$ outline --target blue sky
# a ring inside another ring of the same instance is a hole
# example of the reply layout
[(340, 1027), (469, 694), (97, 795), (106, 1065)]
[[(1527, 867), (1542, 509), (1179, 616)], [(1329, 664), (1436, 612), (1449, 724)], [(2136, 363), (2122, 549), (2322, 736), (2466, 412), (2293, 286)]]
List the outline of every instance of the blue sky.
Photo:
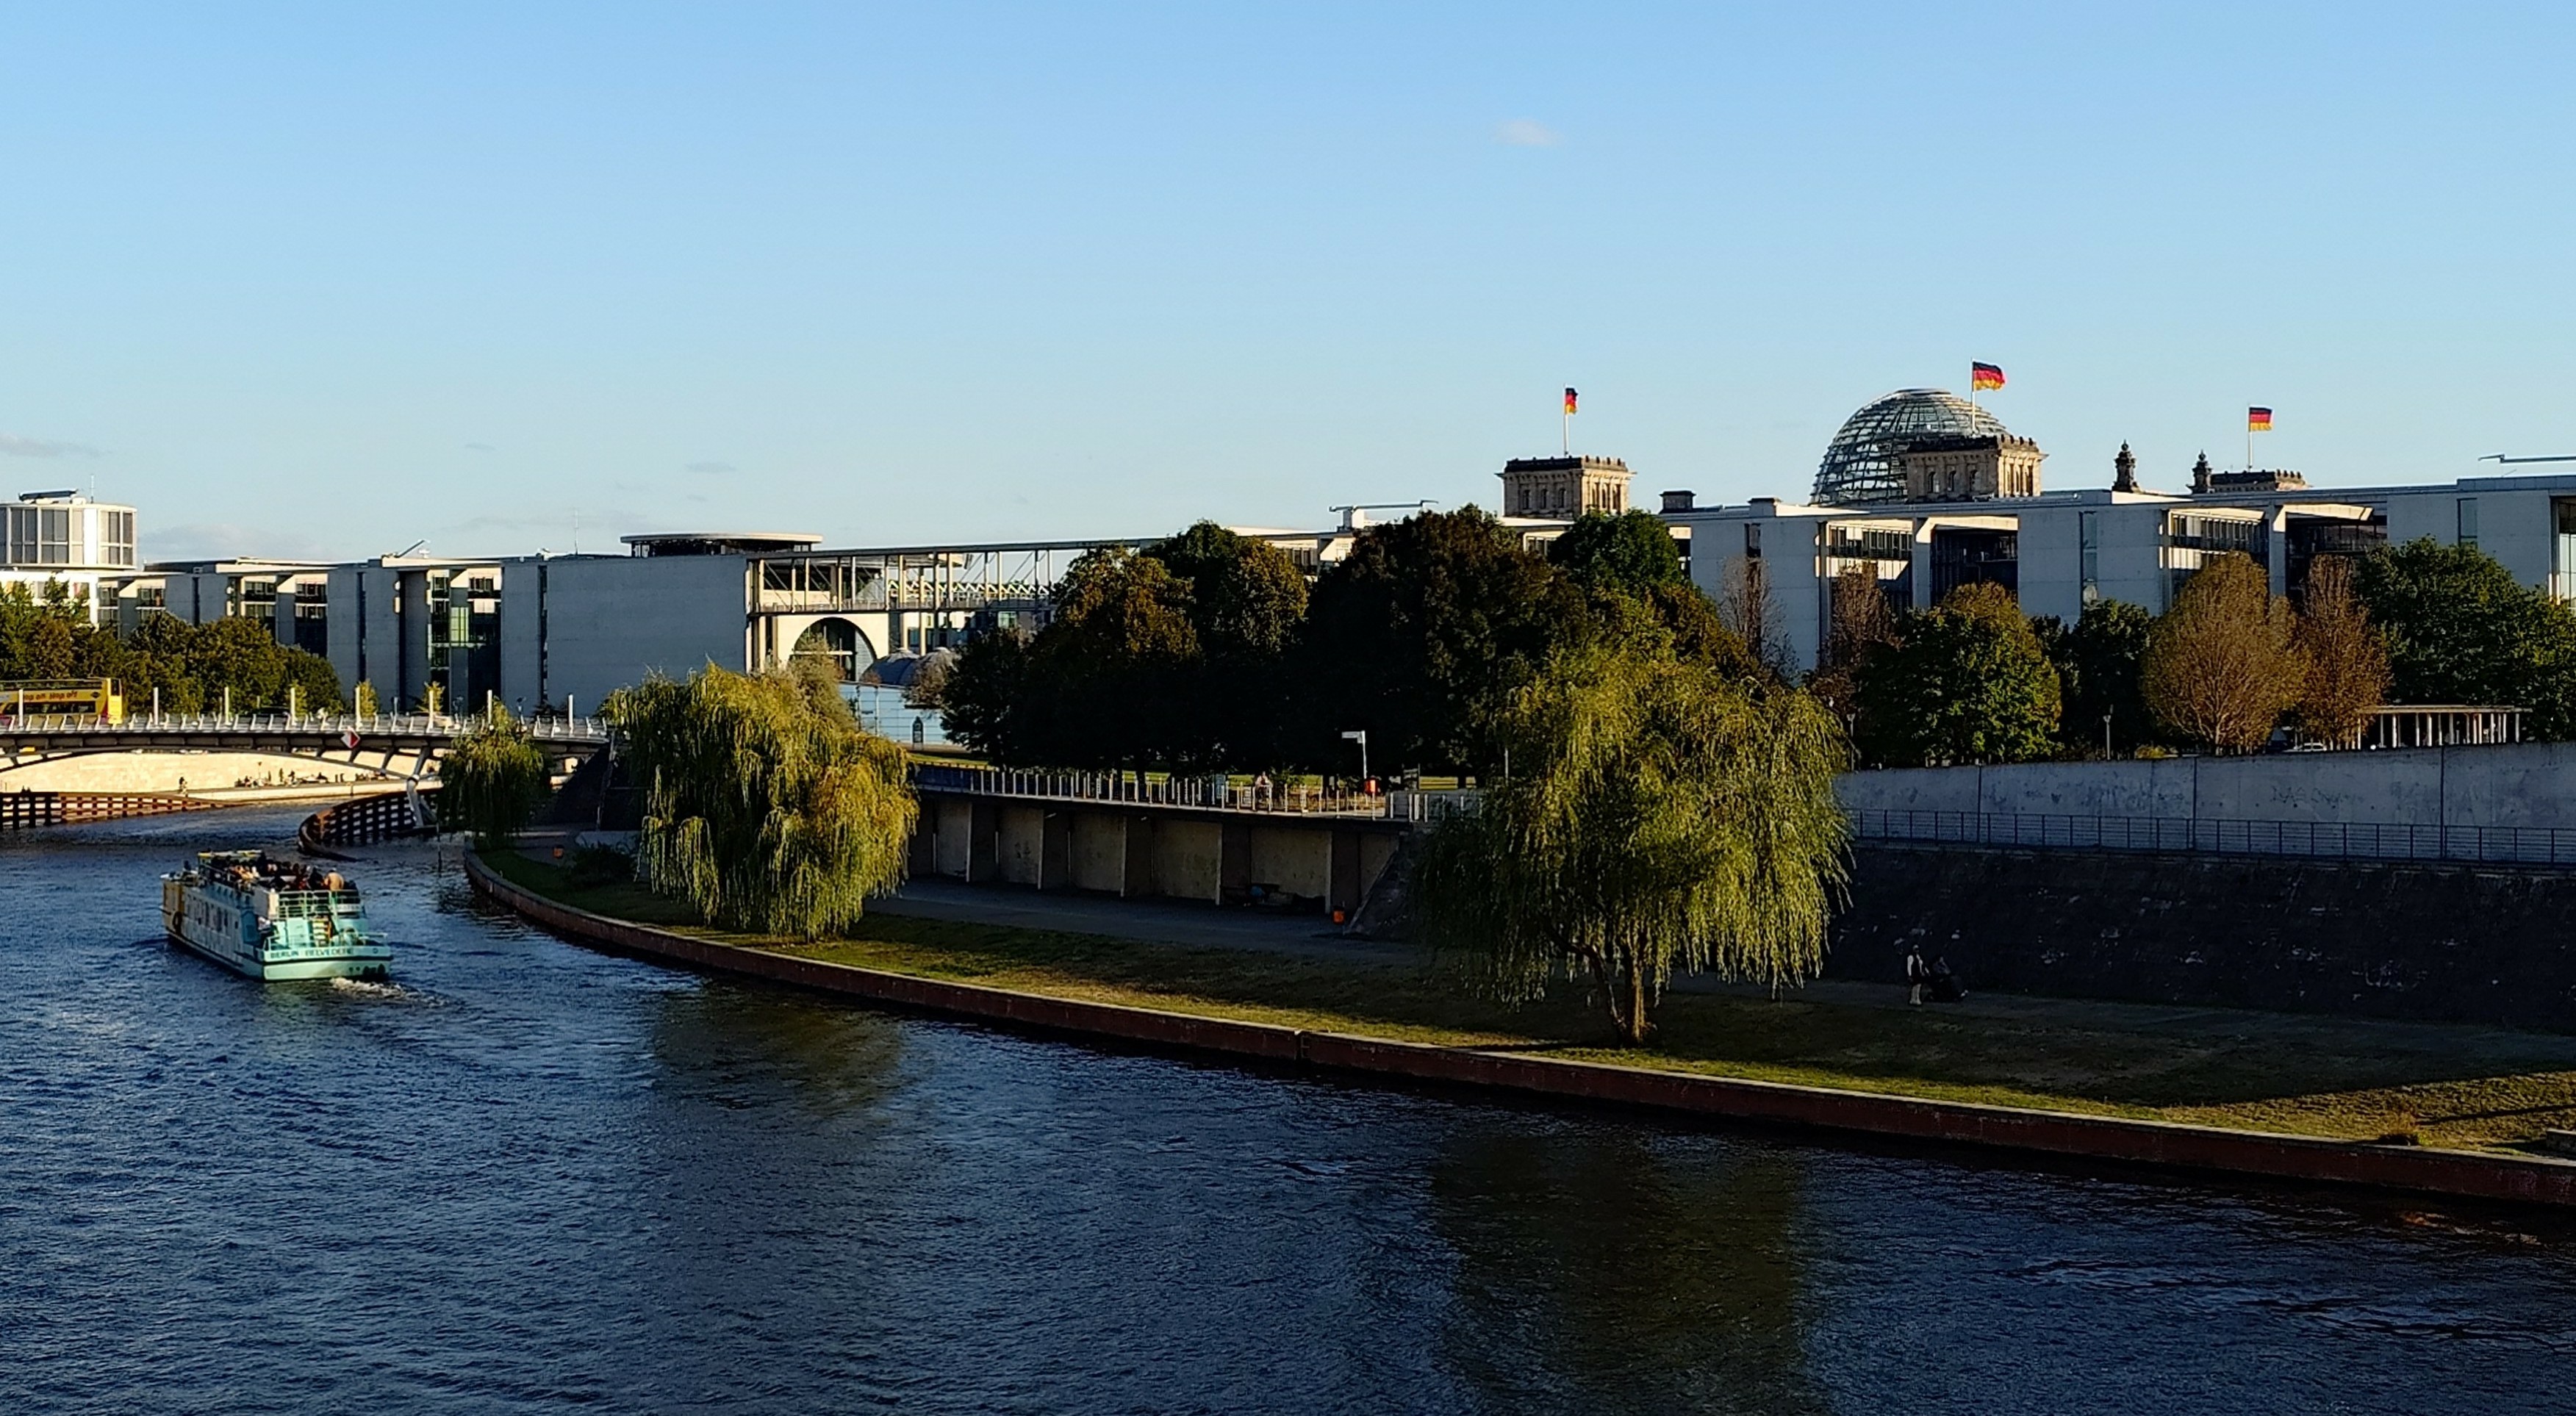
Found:
[(2049, 451), (2052, 485), (2097, 484), (2126, 438), (2152, 484), (2177, 485), (2196, 450), (2237, 463), (2249, 402), (2279, 410), (2257, 458), (2330, 484), (2474, 475), (2481, 453), (2576, 453), (2570, 10), (2476, 6), (835, 6), (523, 4), (487, 6), (20, 6), (0, 15), (0, 165), (11, 200), (0, 230), (0, 470), (9, 491), (79, 484), (144, 507), (145, 554), (512, 553), (686, 526), (813, 529), (842, 544), (1154, 533), (1205, 516), (1239, 524), (1316, 525), (1348, 501), (1491, 501), (1501, 459), (1555, 449), (1557, 389), (1583, 389), (1576, 441), (1705, 500), (1804, 494), (1822, 445), (1851, 408), (1902, 385), (1963, 387), (1971, 358), (2009, 370), (1990, 407)]

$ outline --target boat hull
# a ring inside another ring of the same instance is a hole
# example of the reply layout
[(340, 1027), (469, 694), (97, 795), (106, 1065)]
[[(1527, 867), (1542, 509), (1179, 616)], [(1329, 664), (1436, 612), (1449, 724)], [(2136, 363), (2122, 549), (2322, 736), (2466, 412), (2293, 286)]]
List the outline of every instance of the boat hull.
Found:
[(174, 943), (246, 976), (261, 981), (289, 981), (342, 978), (381, 981), (389, 976), (390, 950), (383, 951), (381, 957), (350, 956), (271, 961), (260, 960), (192, 939), (174, 929), (169, 936)]
[(249, 897), (239, 891), (174, 878), (165, 881), (163, 908), (166, 933), (174, 943), (247, 977), (262, 981), (387, 978), (392, 949), (365, 929), (362, 920), (345, 920), (341, 927), (316, 937), (316, 926), (298, 920), (286, 931), (254, 914)]

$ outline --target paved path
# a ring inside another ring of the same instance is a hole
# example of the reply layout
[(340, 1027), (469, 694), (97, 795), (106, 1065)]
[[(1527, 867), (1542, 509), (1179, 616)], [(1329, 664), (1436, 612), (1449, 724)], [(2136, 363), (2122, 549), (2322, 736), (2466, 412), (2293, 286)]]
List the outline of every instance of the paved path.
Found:
[(1377, 964), (1408, 964), (1420, 961), (1421, 951), (1411, 946), (1355, 939), (1336, 934), (1317, 916), (1162, 899), (1123, 899), (919, 879), (908, 881), (896, 897), (870, 902), (870, 911), (914, 917), (982, 923), (1196, 946), (1241, 949)]

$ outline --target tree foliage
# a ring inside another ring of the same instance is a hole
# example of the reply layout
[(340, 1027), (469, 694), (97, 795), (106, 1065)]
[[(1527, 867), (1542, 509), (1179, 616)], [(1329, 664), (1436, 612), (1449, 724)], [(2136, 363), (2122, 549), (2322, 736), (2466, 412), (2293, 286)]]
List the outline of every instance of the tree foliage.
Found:
[(496, 849), (509, 845), (532, 819), (548, 793), (549, 775), (547, 758), (534, 741), (528, 726), (498, 707), (488, 719), (458, 739), (449, 754), (439, 763), (441, 823), (451, 829), (470, 830), (479, 849)]
[(1828, 622), (1817, 668), (1808, 676), (1806, 688), (1842, 723), (1847, 733), (1856, 730), (1859, 708), (1858, 695), (1861, 672), (1873, 657), (1898, 645), (1898, 616), (1874, 567), (1863, 564), (1847, 566), (1835, 574), (1828, 588)]
[(1510, 1000), (1536, 997), (1560, 976), (1587, 979), (1623, 1037), (1639, 1042), (1651, 1031), (1651, 1009), (1674, 973), (1697, 970), (1778, 987), (1819, 972), (1831, 899), (1844, 879), (1845, 820), (1833, 796), (1833, 776), (1846, 765), (1842, 734), (1832, 718), (1807, 694), (1751, 684), (1665, 654), (1644, 655), (1595, 646), (1563, 654), (1514, 694), (1500, 728), (1514, 750), (1515, 775), (1486, 792), (1480, 811), (1448, 818), (1431, 833), (1415, 876), (1412, 902), (1423, 934), (1485, 991)]
[(1283, 704), (1287, 689), (1285, 656), (1300, 630), (1307, 610), (1308, 586), (1302, 570), (1279, 548), (1204, 521), (1142, 552), (1165, 565), (1188, 589), (1185, 610), (1197, 643), (1197, 655), (1182, 673), (1169, 758), (1189, 767), (1268, 764), (1282, 760)]
[(949, 735), (998, 761), (1018, 765), (1256, 771), (1293, 765), (1344, 772), (1358, 764), (1341, 733), (1366, 730), (1378, 765), (1471, 773), (1500, 766), (1497, 715), (1551, 654), (1570, 646), (1616, 644), (1641, 653), (1667, 653), (1739, 678), (1764, 672), (1707, 599), (1683, 575), (1668, 533), (1653, 516), (1588, 517), (1555, 562), (1524, 549), (1519, 534), (1472, 508), (1364, 528), (1345, 559), (1326, 568), (1311, 591), (1297, 564), (1277, 548), (1204, 522), (1137, 552), (1086, 556), (1059, 587), (1048, 626), (1033, 635), (1006, 629), (982, 636), (962, 653), (944, 699)]
[(2503, 565), (2474, 547), (2443, 546), (2427, 538), (2372, 553), (2355, 568), (2357, 589), (2370, 619), (2380, 626), (2389, 652), (2392, 702), (2518, 706), (2527, 710), (2526, 729), (2534, 737), (2557, 741), (2576, 736), (2576, 611), (2541, 589), (2520, 584)]
[(342, 704), (341, 686), (327, 661), (306, 651), (279, 645), (266, 625), (252, 618), (228, 618), (192, 626), (167, 613), (147, 612), (130, 637), (90, 623), (87, 606), (70, 600), (54, 585), (38, 596), (17, 585), (0, 590), (0, 679), (116, 678), (131, 710), (147, 711), (157, 688), (163, 711), (186, 714), (220, 709), (228, 688), (235, 711), (281, 710), (292, 702), (306, 712), (336, 712)]
[(1720, 621), (1748, 650), (1767, 675), (1785, 682), (1794, 666), (1795, 655), (1785, 631), (1779, 595), (1765, 559), (1747, 553), (1727, 559), (1722, 567), (1716, 600)]
[(2039, 636), (2060, 676), (2062, 704), (2060, 739), (2068, 751), (2084, 756), (2102, 750), (2104, 721), (2108, 718), (2112, 752), (2129, 752), (2154, 740), (2155, 727), (2140, 691), (2140, 676), (2154, 616), (2127, 602), (2100, 600), (2086, 605), (2074, 626), (2035, 622)]
[(2296, 629), (2296, 643), (2305, 661), (2305, 676), (2296, 710), (2302, 729), (2315, 739), (2337, 747), (2357, 747), (2373, 711), (2385, 700), (2392, 681), (2388, 652), (2358, 595), (2350, 562), (2342, 556), (2323, 556), (2311, 563)]
[(2154, 718), (2178, 737), (2216, 751), (2249, 751), (2260, 748), (2303, 692), (2307, 669), (2295, 641), (2294, 618), (2286, 601), (2270, 596), (2267, 570), (2239, 552), (2211, 558), (2184, 583), (2171, 608), (2154, 621), (2141, 671), (2141, 692)]
[(1687, 577), (1669, 526), (1652, 513), (1633, 510), (1615, 514), (1598, 512), (1585, 513), (1548, 545), (1548, 559), (1587, 588), (1605, 588), (1642, 600), (1658, 587), (1687, 584)]
[(858, 921), (867, 900), (899, 885), (917, 810), (902, 749), (861, 729), (833, 685), (782, 674), (747, 676), (710, 667), (684, 683), (658, 680), (614, 694), (604, 708), (641, 792), (643, 821), (638, 853), (639, 872), (652, 889), (684, 900), (709, 923), (768, 933), (821, 937)]
[(1007, 630), (983, 636), (961, 653), (945, 694), (950, 735), (999, 761), (1023, 765), (1198, 768), (1232, 762), (1265, 763), (1278, 756), (1284, 655), (1299, 630), (1307, 595), (1303, 573), (1278, 549), (1205, 522), (1137, 552), (1114, 548), (1087, 553), (1056, 587), (1049, 624), (1034, 636)]
[(1452, 513), (1427, 513), (1360, 531), (1346, 557), (1325, 570), (1315, 586), (1294, 672), (1304, 691), (1297, 756), (1316, 766), (1348, 765), (1341, 731), (1365, 730), (1378, 761), (1441, 771), (1490, 771), (1502, 761), (1499, 717), (1516, 692), (1534, 681), (1566, 627), (1586, 620), (1583, 593), (1487, 513), (1471, 507)]
[(2053, 744), (2062, 708), (2058, 676), (2030, 622), (2022, 616), (2010, 592), (1989, 583), (1961, 585), (1931, 611), (1902, 618), (1897, 643), (1868, 657), (1858, 676), (1856, 741), (1865, 760), (1884, 765), (1913, 766), (2026, 761), (2047, 755)]

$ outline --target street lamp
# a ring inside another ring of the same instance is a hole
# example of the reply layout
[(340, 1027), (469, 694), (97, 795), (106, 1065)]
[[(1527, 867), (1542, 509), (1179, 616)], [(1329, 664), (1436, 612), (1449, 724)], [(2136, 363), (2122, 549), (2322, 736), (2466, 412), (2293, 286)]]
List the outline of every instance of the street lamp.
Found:
[(1340, 735), (1343, 740), (1355, 741), (1359, 748), (1362, 780), (1366, 781), (1369, 775), (1368, 767), (1367, 746), (1368, 736), (1366, 730), (1345, 730)]

